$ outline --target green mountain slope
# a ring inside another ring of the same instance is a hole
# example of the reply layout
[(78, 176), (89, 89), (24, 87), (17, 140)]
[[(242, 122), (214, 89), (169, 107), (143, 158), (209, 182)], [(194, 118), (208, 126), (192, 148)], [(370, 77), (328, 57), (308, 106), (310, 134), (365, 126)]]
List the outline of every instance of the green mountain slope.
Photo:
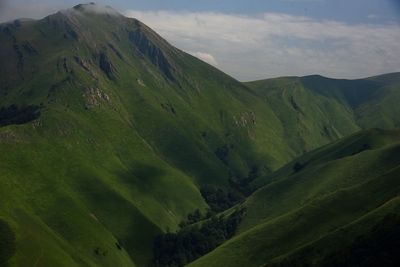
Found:
[[(371, 255), (376, 255), (375, 262), (384, 262), (384, 256), (379, 254), (379, 249), (383, 249), (381, 253), (386, 253), (386, 261), (394, 258), (397, 254), (393, 252), (390, 255), (390, 241), (381, 242), (381, 247), (367, 247), (357, 255), (357, 247), (362, 245), (361, 240), (374, 240), (387, 233), (394, 233), (394, 242), (399, 235), (396, 229), (400, 212), (399, 192), (400, 158), (400, 131), (369, 130), (359, 133), (307, 154), (284, 167), (269, 178), (269, 182), (249, 197), (243, 205), (246, 209), (247, 213), (239, 228), (239, 234), (212, 252), (194, 262), (191, 266), (258, 266), (262, 265), (271, 266), (339, 266), (353, 266)], [(300, 170), (293, 167), (298, 163), (304, 165)], [(380, 235), (374, 235), (378, 228), (382, 230)], [(351, 261), (349, 255), (355, 257)]]
[(244, 83), (263, 97), (269, 103), (274, 106), (274, 110), (280, 112), (279, 117), (287, 127), (291, 128), (289, 139), (294, 143), (298, 143), (297, 136), (304, 136), (304, 132), (312, 132), (316, 134), (311, 140), (303, 140), (305, 148), (322, 134), (330, 136), (340, 136), (340, 133), (359, 129), (376, 128), (390, 129), (399, 127), (400, 121), (397, 115), (400, 111), (396, 104), (400, 98), (400, 73), (393, 73), (364, 79), (354, 80), (343, 80), (326, 78), (318, 75), (299, 77), (287, 77)]
[[(112, 9), (89, 4), (62, 11), (40, 20), (18, 20), (0, 25), (0, 59), (7, 64), (0, 64), (0, 214), (0, 240), (5, 240), (0, 256), (0, 265), (6, 262), (12, 266), (79, 266), (146, 266), (153, 257), (153, 238), (159, 234), (177, 230), (180, 222), (197, 209), (204, 211), (209, 207), (200, 192), (204, 186), (213, 185), (225, 190), (238, 183), (257, 188), (270, 182), (273, 171), (304, 153), (371, 125), (396, 126), (395, 107), (380, 106), (380, 102), (357, 106), (363, 119), (356, 118), (352, 105), (337, 97), (300, 88), (298, 100), (291, 101), (289, 96), (297, 90), (281, 91), (287, 85), (284, 80), (278, 82), (276, 91), (248, 87), (209, 65), (173, 47), (141, 22), (124, 17)], [(375, 83), (383, 84), (381, 97), (393, 102), (397, 95), (395, 76), (370, 78)], [(389, 115), (380, 120), (375, 109)]]
[(207, 206), (199, 191), (201, 185), (210, 184), (227, 187), (229, 179), (238, 180), (246, 178), (252, 169), (257, 169), (260, 174), (269, 172), (292, 158), (296, 153), (285, 143), (279, 121), (271, 108), (258, 99), (256, 95), (240, 83), (197, 59), (174, 48), (147, 27), (136, 20), (125, 18), (109, 8), (99, 13), (92, 10), (92, 5), (80, 5), (37, 21), (16, 21), (0, 25), (0, 57), (5, 64), (0, 65), (0, 97), (1, 114), (0, 143), (1, 217), (14, 232), (16, 240), (16, 252), (11, 265), (25, 266), (33, 262), (46, 266), (144, 265), (152, 258), (152, 241), (155, 235), (178, 228), (178, 223), (197, 208), (204, 210)]

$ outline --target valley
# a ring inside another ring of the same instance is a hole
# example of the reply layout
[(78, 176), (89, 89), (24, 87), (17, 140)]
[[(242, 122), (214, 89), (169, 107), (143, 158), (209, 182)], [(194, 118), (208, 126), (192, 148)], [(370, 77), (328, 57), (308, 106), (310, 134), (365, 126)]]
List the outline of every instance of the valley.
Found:
[[(400, 173), (400, 106), (400, 72), (355, 80), (332, 79), (320, 76), (284, 77), (251, 82), (240, 82), (212, 66), (173, 46), (140, 21), (126, 17), (109, 7), (104, 12), (94, 12), (90, 4), (83, 4), (48, 16), (39, 20), (17, 20), (0, 24), (0, 59), (8, 64), (0, 65), (0, 266), (205, 266), (338, 266), (356, 266), (349, 264), (369, 254), (378, 255), (369, 262), (383, 261), (384, 255), (392, 267), (399, 262), (396, 253), (379, 254), (379, 248), (363, 247), (372, 239), (391, 247), (400, 240), (379, 240), (381, 236), (398, 236)], [(200, 231), (195, 240), (209, 239), (214, 230), (222, 234), (202, 249), (195, 245), (181, 256), (177, 243)], [(157, 251), (156, 242), (169, 242), (166, 236), (174, 240)], [(364, 252), (356, 256), (349, 252), (361, 247)], [(180, 256), (164, 261), (166, 253)]]

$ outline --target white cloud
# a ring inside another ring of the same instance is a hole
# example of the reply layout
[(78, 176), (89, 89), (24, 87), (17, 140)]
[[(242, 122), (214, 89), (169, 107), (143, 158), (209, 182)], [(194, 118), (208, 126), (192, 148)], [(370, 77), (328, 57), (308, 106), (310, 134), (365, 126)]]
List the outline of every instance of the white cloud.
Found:
[(241, 80), (247, 80), (286, 75), (295, 75), (320, 74), (332, 77), (350, 78), (363, 77), (387, 72), (400, 71), (400, 27), (396, 24), (348, 24), (341, 22), (329, 20), (317, 20), (307, 17), (275, 13), (267, 13), (256, 16), (246, 16), (207, 12), (140, 11), (128, 10), (125, 15), (139, 19), (151, 27), (173, 44), (186, 51), (202, 51), (193, 54), (214, 65), (215, 57), (218, 58), (218, 67), (237, 78)]
[[(29, 1), (12, 1), (0, 0), (0, 23), (16, 19), (23, 18), (28, 18), (39, 19), (59, 11), (65, 12), (74, 10), (71, 7), (79, 2), (79, 0), (73, 0), (61, 2), (62, 1), (55, 1), (45, 0), (37, 1), (33, 0)], [(80, 11), (99, 13), (113, 15), (120, 15), (117, 11), (110, 7), (102, 4), (92, 4), (82, 4)], [(74, 11), (78, 12), (76, 9)]]
[(198, 58), (212, 65), (217, 66), (218, 64), (216, 60), (213, 55), (212, 55), (208, 53), (198, 52), (189, 52), (189, 53)]
[(121, 14), (114, 9), (112, 7), (99, 4), (96, 4), (92, 2), (93, 3), (85, 4), (81, 4), (77, 5), (73, 8), (71, 8), (63, 11), (75, 12), (80, 13), (84, 12), (88, 13), (105, 14), (116, 16), (118, 16)]

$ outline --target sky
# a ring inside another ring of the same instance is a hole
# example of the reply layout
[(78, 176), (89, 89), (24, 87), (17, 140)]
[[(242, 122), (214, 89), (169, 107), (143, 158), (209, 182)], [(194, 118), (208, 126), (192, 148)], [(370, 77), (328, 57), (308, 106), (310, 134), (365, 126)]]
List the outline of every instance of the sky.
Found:
[[(97, 3), (111, 6), (126, 16), (135, 17), (151, 27), (172, 44), (181, 49), (213, 65), (236, 78), (243, 81), (255, 80), (280, 76), (299, 76), (317, 74), (335, 78), (361, 78), (400, 70), (400, 0), (234, 0), (199, 0), (195, 1), (181, 0), (116, 0), (112, 1), (96, 1)], [(41, 18), (58, 10), (71, 7), (83, 1), (67, 0), (0, 0), (0, 22), (21, 18)]]

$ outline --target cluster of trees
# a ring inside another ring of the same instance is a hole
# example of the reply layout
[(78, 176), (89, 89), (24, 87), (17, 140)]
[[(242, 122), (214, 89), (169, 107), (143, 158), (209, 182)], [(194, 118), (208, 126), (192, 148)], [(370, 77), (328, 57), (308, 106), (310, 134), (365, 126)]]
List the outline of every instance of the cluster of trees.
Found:
[(215, 213), (210, 210), (209, 210), (204, 214), (198, 209), (197, 209), (193, 212), (188, 214), (187, 218), (178, 225), (182, 228), (183, 228), (187, 226), (198, 222), (202, 220), (210, 218)]
[(204, 214), (198, 208), (193, 212), (188, 214), (186, 220), (182, 221), (179, 226), (182, 228), (187, 226), (209, 218), (234, 206), (239, 203), (244, 202), (247, 190), (243, 190), (247, 184), (246, 182), (241, 182), (237, 183), (230, 179), (230, 188), (226, 189), (215, 187), (211, 185), (202, 186), (201, 191), (202, 196), (210, 207)]
[(200, 191), (203, 197), (209, 206), (212, 212), (221, 212), (237, 204), (245, 199), (243, 195), (237, 190), (233, 189), (229, 189), (225, 190), (221, 188), (217, 188), (212, 186), (203, 186)]
[(254, 188), (251, 187), (251, 182), (255, 180), (259, 175), (259, 168), (257, 165), (253, 165), (250, 170), (246, 178), (237, 179), (236, 180), (234, 176), (230, 178), (229, 183), (230, 181), (230, 187), (234, 190), (235, 190), (244, 196), (248, 196), (252, 193), (254, 192)]
[[(216, 215), (244, 201), (246, 196), (252, 192), (249, 185), (258, 175), (258, 167), (254, 166), (249, 172), (247, 177), (238, 181), (230, 178), (230, 186), (226, 188), (221, 188), (210, 185), (203, 186), (200, 190), (202, 196), (209, 206), (209, 208), (204, 214), (198, 209), (188, 215), (186, 219), (180, 223), (181, 230), (176, 233), (168, 233), (157, 237), (154, 242), (154, 266), (182, 266), (190, 262), (211, 251), (228, 239), (232, 237), (244, 215), (245, 209), (237, 209), (228, 216)], [(220, 152), (223, 154), (227, 151), (224, 147)]]
[(0, 266), (7, 266), (9, 259), (15, 254), (16, 248), (16, 244), (15, 235), (13, 231), (6, 221), (0, 219)]
[(154, 266), (183, 266), (192, 261), (209, 252), (214, 249), (225, 241), (233, 236), (237, 227), (244, 215), (245, 211), (244, 209), (238, 209), (228, 216), (213, 216), (201, 224), (189, 226), (182, 229), (176, 233), (169, 233), (156, 237), (154, 244)]
[(226, 165), (229, 165), (228, 160), (229, 153), (230, 151), (233, 147), (233, 145), (228, 145), (226, 144), (222, 146), (217, 148), (214, 152), (217, 157)]
[(368, 143), (364, 143), (358, 150), (352, 153), (352, 155), (355, 155), (367, 150), (370, 150), (371, 148), (371, 147)]
[(293, 167), (293, 171), (296, 173), (302, 170), (305, 166), (305, 165), (299, 162), (296, 162)]
[(13, 104), (14, 105), (12, 105), (8, 107), (2, 107), (0, 110), (0, 127), (3, 126), (14, 124), (23, 124), (36, 119), (40, 116), (40, 111), (38, 106), (31, 105), (23, 107), (19, 107)]

